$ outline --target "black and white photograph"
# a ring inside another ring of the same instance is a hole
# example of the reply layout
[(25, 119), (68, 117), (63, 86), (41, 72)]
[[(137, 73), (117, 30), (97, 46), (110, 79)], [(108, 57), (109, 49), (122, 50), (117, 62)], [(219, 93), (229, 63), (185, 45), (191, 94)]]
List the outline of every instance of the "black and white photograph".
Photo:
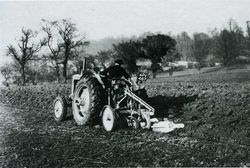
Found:
[(46, 1), (0, 0), (0, 168), (35, 168), (129, 167), (250, 167), (250, 0), (80, 0), (76, 1), (62, 0)]

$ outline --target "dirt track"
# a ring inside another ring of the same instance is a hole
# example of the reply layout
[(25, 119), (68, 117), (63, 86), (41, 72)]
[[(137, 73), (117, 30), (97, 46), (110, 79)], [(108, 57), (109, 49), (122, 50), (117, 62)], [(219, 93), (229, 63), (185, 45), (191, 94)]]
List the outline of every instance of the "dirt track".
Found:
[(1, 136), (0, 167), (57, 167), (110, 166), (238, 166), (246, 164), (248, 159), (248, 153), (249, 149), (242, 147), (231, 147), (228, 152), (223, 144), (200, 141), (187, 137), (180, 131), (176, 131), (170, 134), (162, 134), (149, 131), (139, 130), (132, 130), (125, 128), (118, 130), (113, 133), (107, 133), (100, 128), (76, 126), (73, 120), (69, 120), (62, 123), (56, 123), (52, 118), (45, 113), (41, 113), (37, 111), (33, 111), (21, 110), (4, 106), (0, 106), (0, 116), (1, 124), (0, 129)]

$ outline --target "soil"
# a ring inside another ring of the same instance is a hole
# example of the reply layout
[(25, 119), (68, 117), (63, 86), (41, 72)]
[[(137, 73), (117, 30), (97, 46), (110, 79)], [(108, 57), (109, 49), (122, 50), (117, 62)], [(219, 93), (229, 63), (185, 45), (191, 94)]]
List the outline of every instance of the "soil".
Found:
[(186, 136), (184, 131), (175, 131), (169, 134), (159, 133), (155, 133), (151, 131), (143, 130), (133, 130), (125, 128), (109, 133), (105, 132), (101, 127), (85, 127), (77, 126), (72, 119), (61, 123), (56, 123), (51, 116), (43, 115), (37, 111), (20, 110), (15, 108), (1, 106), (1, 123), (6, 123), (1, 126), (1, 144), (0, 167), (92, 167), (141, 166), (145, 167), (158, 166), (239, 166), (246, 165), (249, 160), (248, 154), (249, 148), (242, 146), (228, 146), (222, 143), (218, 143), (196, 139)]
[(148, 101), (157, 111), (156, 115), (159, 119), (168, 118), (177, 122), (184, 122), (185, 128), (176, 130), (170, 133), (160, 133), (147, 130), (134, 130), (127, 128), (122, 128), (110, 133), (105, 132), (100, 126), (77, 126), (73, 120), (71, 115), (68, 116), (68, 120), (60, 123), (54, 121), (51, 111), (53, 100), (58, 94), (64, 95), (68, 95), (71, 87), (67, 85), (33, 86), (35, 87), (18, 87), (1, 90), (0, 98), (1, 102), (10, 106), (1, 105), (0, 108), (0, 132), (0, 167), (102, 167), (141, 166), (145, 167), (158, 166), (164, 167), (173, 166), (195, 166), (199, 167), (214, 166), (250, 166), (250, 146), (249, 142), (250, 134), (250, 127), (249, 123), (250, 113), (250, 82), (249, 72), (239, 72), (227, 74), (205, 74), (193, 76), (173, 78), (158, 78), (153, 80), (149, 80), (147, 88), (150, 97)]

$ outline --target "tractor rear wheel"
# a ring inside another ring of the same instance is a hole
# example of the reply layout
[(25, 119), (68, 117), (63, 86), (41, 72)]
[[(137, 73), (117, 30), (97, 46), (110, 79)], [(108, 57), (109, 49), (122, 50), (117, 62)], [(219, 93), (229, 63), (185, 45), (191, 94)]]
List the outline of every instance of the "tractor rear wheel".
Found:
[(93, 124), (97, 121), (98, 117), (103, 106), (102, 94), (103, 92), (101, 85), (98, 81), (97, 79), (92, 76), (84, 76), (77, 84), (74, 92), (72, 104), (73, 112), (73, 116), (75, 121), (78, 125), (82, 125)]

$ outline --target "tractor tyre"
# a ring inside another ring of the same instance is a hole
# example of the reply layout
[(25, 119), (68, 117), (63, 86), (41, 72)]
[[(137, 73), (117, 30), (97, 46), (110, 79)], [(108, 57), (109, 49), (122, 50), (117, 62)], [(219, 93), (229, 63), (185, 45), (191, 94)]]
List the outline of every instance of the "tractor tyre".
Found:
[(55, 98), (53, 105), (54, 103), (54, 111), (53, 115), (55, 120), (59, 122), (65, 120), (67, 113), (67, 103), (65, 98), (60, 96), (58, 96), (57, 98), (56, 96), (56, 100)]
[(103, 99), (102, 101), (103, 95), (103, 90), (101, 85), (97, 79), (95, 77), (86, 75), (82, 77), (82, 78), (77, 84), (75, 88), (75, 89), (72, 102), (73, 115), (75, 122), (79, 125), (86, 125), (95, 124), (98, 120), (99, 115), (101, 110), (103, 107)]
[(106, 106), (105, 106), (102, 112), (102, 116), (101, 117), (102, 121), (102, 125), (105, 131), (110, 132), (114, 131), (117, 125), (117, 117), (115, 112), (114, 109), (113, 109), (108, 105)]

